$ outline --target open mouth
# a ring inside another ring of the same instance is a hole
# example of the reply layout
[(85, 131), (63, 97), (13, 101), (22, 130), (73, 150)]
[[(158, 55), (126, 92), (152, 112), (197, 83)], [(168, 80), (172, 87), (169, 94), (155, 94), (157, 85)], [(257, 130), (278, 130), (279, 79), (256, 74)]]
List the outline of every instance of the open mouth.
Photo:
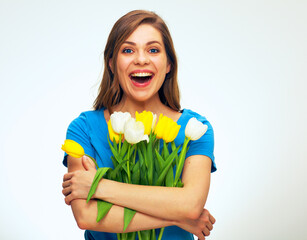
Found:
[(153, 78), (154, 74), (149, 72), (140, 72), (138, 73), (134, 73), (130, 74), (130, 79), (136, 83), (140, 84), (144, 84), (148, 82)]

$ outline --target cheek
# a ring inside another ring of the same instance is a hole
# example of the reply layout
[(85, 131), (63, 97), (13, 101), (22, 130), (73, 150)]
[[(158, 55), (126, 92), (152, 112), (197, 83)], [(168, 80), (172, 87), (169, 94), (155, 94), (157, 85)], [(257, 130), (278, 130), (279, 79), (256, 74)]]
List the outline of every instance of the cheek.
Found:
[(127, 71), (128, 68), (130, 63), (131, 63), (131, 60), (128, 58), (118, 58), (117, 63), (117, 69), (123, 72), (126, 71)]

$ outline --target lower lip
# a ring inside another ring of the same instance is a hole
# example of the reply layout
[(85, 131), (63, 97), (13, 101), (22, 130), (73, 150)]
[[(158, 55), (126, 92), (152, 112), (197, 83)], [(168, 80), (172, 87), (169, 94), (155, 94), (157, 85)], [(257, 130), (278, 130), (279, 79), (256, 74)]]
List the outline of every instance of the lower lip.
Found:
[(141, 82), (137, 82), (131, 79), (131, 83), (132, 82), (134, 86), (142, 88), (142, 87), (146, 87), (146, 86), (150, 85), (150, 84), (152, 80), (152, 77), (151, 79), (145, 82), (139, 83)]

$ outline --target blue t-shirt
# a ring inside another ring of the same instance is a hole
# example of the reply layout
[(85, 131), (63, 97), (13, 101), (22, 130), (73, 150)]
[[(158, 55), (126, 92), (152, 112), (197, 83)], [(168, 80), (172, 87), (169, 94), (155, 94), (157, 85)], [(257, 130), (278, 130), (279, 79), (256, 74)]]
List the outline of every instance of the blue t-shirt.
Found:
[[(79, 117), (72, 121), (68, 128), (66, 138), (78, 142), (84, 149), (85, 153), (91, 156), (96, 160), (99, 167), (114, 167), (111, 159), (112, 153), (109, 147), (107, 139), (108, 133), (107, 123), (104, 117), (104, 112), (105, 108), (102, 109), (94, 111), (89, 111), (81, 113)], [(216, 171), (216, 167), (214, 159), (214, 136), (212, 127), (206, 118), (188, 109), (183, 109), (180, 118), (176, 121), (181, 127), (175, 141), (176, 146), (182, 145), (185, 137), (185, 128), (190, 118), (194, 117), (208, 126), (206, 133), (201, 138), (196, 141), (190, 141), (189, 145), (189, 149), (185, 157), (188, 157), (194, 155), (204, 155), (209, 157), (212, 161), (211, 173), (212, 172)], [(194, 239), (192, 234), (176, 226), (165, 227), (163, 239), (172, 240), (192, 240)], [(116, 233), (108, 233), (85, 230), (85, 239), (92, 240), (116, 240), (117, 238)], [(63, 164), (67, 167), (67, 154), (65, 154)]]

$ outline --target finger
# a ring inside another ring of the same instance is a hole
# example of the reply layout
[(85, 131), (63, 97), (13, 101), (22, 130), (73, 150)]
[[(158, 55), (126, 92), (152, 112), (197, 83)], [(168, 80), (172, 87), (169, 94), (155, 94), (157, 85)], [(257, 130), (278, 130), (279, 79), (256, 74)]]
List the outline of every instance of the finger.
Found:
[(209, 218), (210, 221), (213, 225), (216, 221), (216, 220), (210, 213)]
[(63, 179), (63, 181), (66, 181), (71, 179), (73, 175), (73, 172), (69, 172), (69, 173), (64, 174)]
[(72, 193), (68, 194), (65, 198), (65, 202), (68, 206), (69, 205), (71, 204), (71, 200), (72, 201), (76, 198), (74, 193)]
[(206, 229), (202, 229), (204, 230), (202, 231), (204, 236), (209, 236), (210, 234), (210, 230), (209, 232), (208, 228), (204, 228)]
[(85, 169), (88, 170), (96, 170), (95, 163), (94, 165), (93, 161), (86, 156), (83, 156), (82, 159), (82, 163)]
[(201, 231), (200, 234), (197, 235), (198, 239), (199, 240), (205, 240), (205, 237), (203, 233)]
[(213, 228), (213, 226), (211, 222), (209, 221), (206, 225), (206, 226), (210, 232)]
[(68, 179), (66, 182), (65, 180), (62, 184), (62, 187), (65, 188), (70, 186), (71, 184), (71, 183)]
[(69, 196), (70, 196), (69, 194), (66, 198), (65, 196), (65, 203), (68, 205), (70, 205), (71, 200), (70, 200)]
[(65, 188), (62, 190), (62, 194), (65, 196), (68, 196), (71, 192), (71, 188), (69, 187)]
[(89, 161), (92, 167), (92, 168), (96, 169), (96, 166), (93, 160), (88, 157), (87, 158)]

